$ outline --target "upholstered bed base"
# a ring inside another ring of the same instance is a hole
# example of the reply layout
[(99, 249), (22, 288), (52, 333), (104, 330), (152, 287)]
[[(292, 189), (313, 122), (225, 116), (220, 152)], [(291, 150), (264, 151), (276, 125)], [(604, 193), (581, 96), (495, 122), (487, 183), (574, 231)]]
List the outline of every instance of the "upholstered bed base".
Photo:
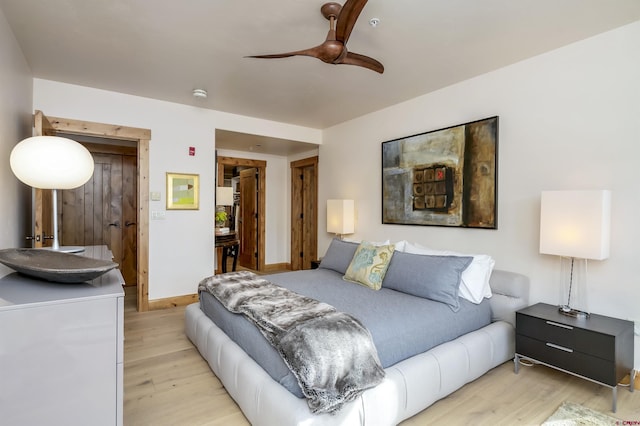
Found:
[(496, 322), (396, 364), (386, 369), (386, 377), (380, 385), (366, 391), (356, 400), (348, 404), (336, 415), (315, 415), (310, 412), (305, 399), (297, 398), (275, 381), (201, 311), (198, 302), (186, 308), (186, 334), (195, 345), (252, 425), (394, 425), (412, 416), (493, 368), (514, 357), (514, 334), (513, 319), (515, 310), (528, 305), (528, 279), (521, 275), (503, 271), (494, 271), (491, 281), (493, 295), (491, 302)]

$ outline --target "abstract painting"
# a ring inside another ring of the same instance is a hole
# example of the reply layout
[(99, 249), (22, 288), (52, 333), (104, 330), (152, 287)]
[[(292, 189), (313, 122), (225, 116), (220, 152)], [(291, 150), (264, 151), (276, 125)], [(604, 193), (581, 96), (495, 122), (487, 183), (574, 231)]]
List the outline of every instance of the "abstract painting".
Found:
[(497, 229), (497, 170), (498, 116), (389, 141), (382, 143), (382, 224), (424, 225)]

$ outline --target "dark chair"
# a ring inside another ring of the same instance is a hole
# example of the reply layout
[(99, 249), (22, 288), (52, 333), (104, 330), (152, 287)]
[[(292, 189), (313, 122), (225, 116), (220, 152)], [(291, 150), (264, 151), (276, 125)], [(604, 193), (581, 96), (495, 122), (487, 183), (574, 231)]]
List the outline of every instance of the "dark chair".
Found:
[(227, 258), (231, 256), (233, 257), (232, 271), (236, 271), (237, 262), (239, 249), (239, 240), (234, 240), (230, 241), (227, 241), (219, 245), (222, 247), (222, 273), (227, 273)]

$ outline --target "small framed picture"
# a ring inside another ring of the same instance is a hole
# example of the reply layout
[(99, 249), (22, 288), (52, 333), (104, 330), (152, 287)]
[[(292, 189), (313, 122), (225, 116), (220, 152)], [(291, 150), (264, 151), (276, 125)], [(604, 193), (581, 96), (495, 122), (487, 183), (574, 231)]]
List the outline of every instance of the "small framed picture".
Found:
[(199, 210), (199, 174), (185, 174), (166, 172), (167, 185), (166, 208), (169, 210)]

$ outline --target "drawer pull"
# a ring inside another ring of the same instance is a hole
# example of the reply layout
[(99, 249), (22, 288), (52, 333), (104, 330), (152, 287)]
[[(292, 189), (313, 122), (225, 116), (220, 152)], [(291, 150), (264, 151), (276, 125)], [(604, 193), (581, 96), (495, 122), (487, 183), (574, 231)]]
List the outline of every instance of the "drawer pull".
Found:
[(573, 327), (571, 326), (550, 321), (546, 321), (547, 324), (550, 325), (558, 327), (563, 328), (570, 330), (573, 330)]
[(573, 351), (572, 349), (568, 348), (558, 345), (551, 343), (546, 343), (546, 345), (552, 348), (557, 349), (570, 353), (574, 352)]

